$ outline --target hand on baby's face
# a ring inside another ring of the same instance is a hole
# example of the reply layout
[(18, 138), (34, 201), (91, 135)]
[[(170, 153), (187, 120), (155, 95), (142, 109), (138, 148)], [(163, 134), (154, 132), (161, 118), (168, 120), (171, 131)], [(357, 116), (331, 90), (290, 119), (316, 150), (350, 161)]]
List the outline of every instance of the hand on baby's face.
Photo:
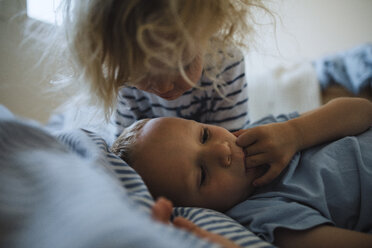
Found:
[(233, 133), (237, 137), (236, 144), (244, 148), (246, 158), (245, 158), (247, 167), (251, 168), (261, 166), (265, 166), (269, 165), (270, 167), (264, 175), (254, 180), (253, 185), (256, 186), (262, 186), (269, 183), (277, 177), (286, 167), (297, 150), (296, 140), (290, 126), (285, 122), (281, 123), (274, 123), (237, 131)]

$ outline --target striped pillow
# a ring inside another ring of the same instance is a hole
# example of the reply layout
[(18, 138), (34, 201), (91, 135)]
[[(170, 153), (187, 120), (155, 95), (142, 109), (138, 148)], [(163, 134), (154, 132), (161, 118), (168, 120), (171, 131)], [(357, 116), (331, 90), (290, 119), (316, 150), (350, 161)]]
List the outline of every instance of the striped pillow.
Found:
[[(190, 220), (202, 228), (209, 231), (223, 236), (233, 241), (240, 246), (249, 248), (268, 247), (275, 247), (272, 245), (262, 240), (237, 222), (224, 214), (213, 210), (199, 208), (181, 207), (176, 207), (173, 212), (173, 217), (180, 216)], [(116, 177), (120, 180), (122, 185), (128, 193), (129, 197), (133, 199), (145, 212), (150, 213), (154, 200), (148, 190), (141, 177), (125, 162), (120, 158), (109, 151), (109, 148), (106, 143), (102, 138), (91, 132), (85, 131), (87, 134), (97, 145), (103, 152), (109, 163), (110, 168), (115, 172)]]
[(185, 207), (176, 207), (173, 211), (173, 216), (181, 216), (191, 221), (200, 227), (211, 232), (216, 233), (227, 238), (231, 240), (242, 247), (252, 248), (265, 247), (274, 247), (273, 245), (261, 239), (234, 220), (222, 213), (213, 210), (201, 208)]

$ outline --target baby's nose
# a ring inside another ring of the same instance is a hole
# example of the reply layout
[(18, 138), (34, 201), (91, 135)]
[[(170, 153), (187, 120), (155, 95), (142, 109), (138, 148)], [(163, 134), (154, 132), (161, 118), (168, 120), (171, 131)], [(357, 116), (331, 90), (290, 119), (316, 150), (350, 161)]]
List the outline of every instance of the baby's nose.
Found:
[(217, 162), (220, 166), (227, 167), (228, 167), (231, 165), (232, 155), (231, 153), (231, 149), (228, 143), (222, 143), (220, 144), (216, 144), (215, 149), (215, 157), (216, 157), (218, 161)]

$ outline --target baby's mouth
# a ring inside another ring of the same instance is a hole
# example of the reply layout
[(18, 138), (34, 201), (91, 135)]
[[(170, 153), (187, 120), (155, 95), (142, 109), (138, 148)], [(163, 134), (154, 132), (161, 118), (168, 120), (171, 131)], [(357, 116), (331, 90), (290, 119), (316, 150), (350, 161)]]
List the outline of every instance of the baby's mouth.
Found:
[(243, 163), (246, 176), (248, 172), (250, 169), (251, 169), (253, 168), (248, 168), (247, 166), (246, 159), (246, 154), (243, 148), (242, 149), (243, 157), (242, 155)]
[(232, 154), (232, 158), (234, 162), (235, 160), (236, 165), (241, 166), (243, 167), (245, 175), (252, 172), (252, 170), (250, 170), (255, 168), (251, 168), (247, 167), (246, 160), (246, 155), (244, 149), (236, 145), (234, 146), (236, 147), (230, 146)]
[(254, 177), (252, 178), (256, 179), (262, 176), (267, 172), (270, 167), (271, 166), (267, 164), (263, 164), (265, 165), (261, 165), (256, 167), (249, 168), (247, 169), (247, 173), (254, 173)]
[(257, 176), (254, 177), (257, 178), (261, 176), (266, 173), (266, 172), (270, 167), (271, 166), (267, 164), (253, 167), (248, 167), (246, 161), (246, 152), (245, 154), (244, 149), (242, 149), (243, 151), (244, 156), (243, 157), (243, 162), (246, 176), (247, 175), (253, 173)]

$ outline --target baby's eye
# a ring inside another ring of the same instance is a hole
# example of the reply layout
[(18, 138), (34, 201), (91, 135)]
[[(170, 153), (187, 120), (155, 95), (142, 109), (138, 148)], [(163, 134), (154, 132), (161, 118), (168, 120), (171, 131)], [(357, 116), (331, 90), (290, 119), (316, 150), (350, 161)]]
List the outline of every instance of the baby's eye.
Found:
[(205, 166), (200, 166), (200, 171), (201, 169), (200, 176), (200, 181), (199, 186), (201, 186), (205, 183), (206, 175), (206, 171), (204, 167)]
[(208, 128), (203, 128), (201, 140), (202, 145), (203, 144), (205, 144), (209, 138), (209, 132)]

